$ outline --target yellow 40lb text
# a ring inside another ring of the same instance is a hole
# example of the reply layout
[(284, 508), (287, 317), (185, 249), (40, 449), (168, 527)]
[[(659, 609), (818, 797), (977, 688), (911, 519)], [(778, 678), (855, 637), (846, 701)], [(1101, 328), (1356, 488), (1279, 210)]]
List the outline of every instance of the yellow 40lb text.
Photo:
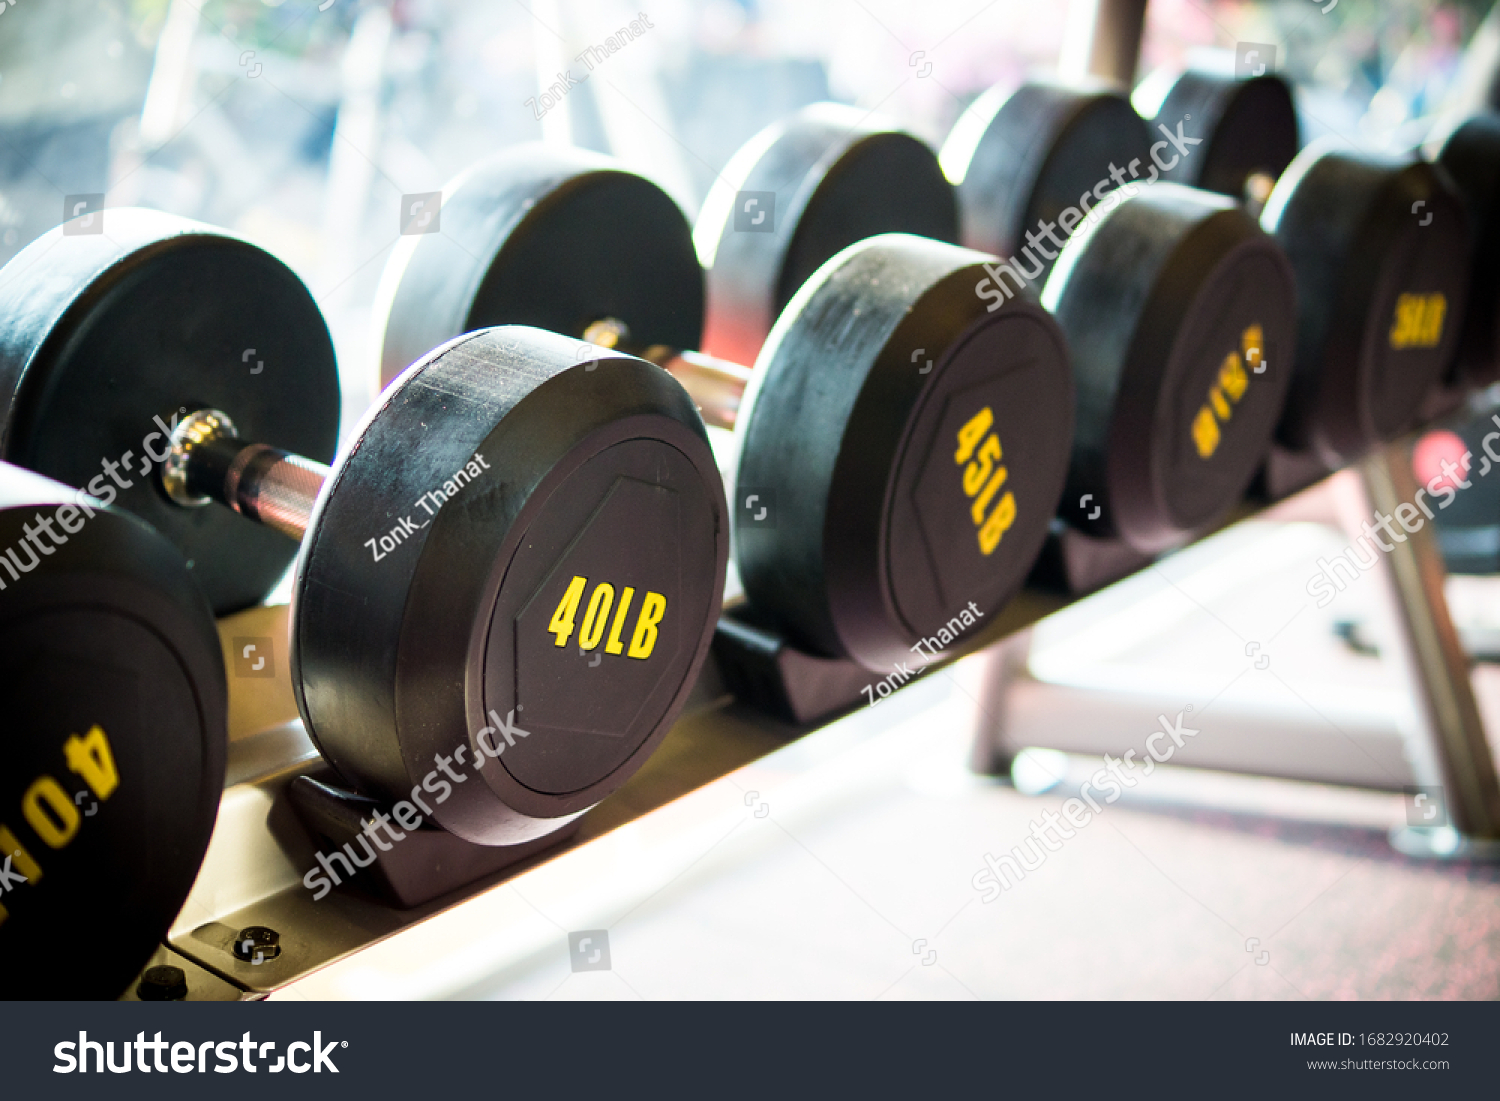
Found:
[[(622, 632), (636, 592), (632, 587), (625, 586), (615, 607), (615, 587), (607, 582), (599, 582), (594, 587), (584, 610), (582, 622), (578, 629), (578, 646), (586, 652), (598, 647), (608, 624), (608, 637), (604, 647), (605, 653), (639, 659), (648, 659), (654, 648), (668, 600), (661, 594), (648, 590), (642, 601), (627, 651), (622, 638)], [(565, 647), (573, 633), (579, 607), (588, 584), (587, 578), (574, 575), (548, 625), (548, 630), (556, 636), (555, 646)], [(615, 611), (611, 622), (610, 614), (613, 606)]]

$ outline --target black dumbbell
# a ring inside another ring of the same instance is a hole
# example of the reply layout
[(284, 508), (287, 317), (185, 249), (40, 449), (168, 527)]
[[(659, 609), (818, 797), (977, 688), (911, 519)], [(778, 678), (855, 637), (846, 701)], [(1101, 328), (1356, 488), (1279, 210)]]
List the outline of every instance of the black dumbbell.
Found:
[[(428, 819), (477, 844), (514, 844), (554, 831), (623, 783), (667, 733), (705, 656), (721, 600), (728, 537), (723, 490), (700, 419), (683, 389), (657, 367), (601, 350), (588, 364), (578, 361), (576, 341), (520, 328), (479, 331), (425, 355), (380, 396), (330, 468), (282, 449), (303, 434), (321, 439), (338, 406), (327, 330), (306, 287), (281, 263), (243, 240), (149, 211), (110, 211), (108, 236), (45, 236), (14, 258), (0, 297), (0, 379), (11, 397), (7, 454), (77, 484), (105, 458), (145, 446), (150, 456), (121, 500), (166, 520), (165, 533), (186, 550), (243, 540), (239, 563), (261, 579), (276, 573), (247, 545), (258, 520), (275, 540), (300, 539), (291, 645), (292, 682), (307, 730), (330, 763), (361, 792), (421, 804)], [(586, 635), (598, 648), (591, 664), (575, 646)], [(140, 441), (170, 425), (166, 445)], [(465, 778), (442, 779), (456, 758)]]
[(702, 351), (733, 361), (752, 364), (774, 323), (793, 296), (828, 259), (849, 245), (883, 233), (905, 233), (952, 243), (959, 241), (956, 196), (927, 144), (882, 118), (842, 104), (820, 103), (809, 106), (760, 132), (743, 146), (714, 180), (694, 227), (694, 242), (705, 272), (706, 295)]
[[(1238, 198), (1254, 198), (1274, 178), (1260, 220), (1287, 252), (1298, 282), (1298, 339), (1286, 407), (1276, 434), (1281, 447), (1326, 470), (1341, 466), (1413, 427), (1423, 417), (1425, 401), (1446, 376), (1454, 360), (1467, 294), (1469, 243), (1465, 213), (1445, 171), (1427, 162), (1358, 152), (1326, 139), (1302, 150), (1277, 173), (1287, 150), (1296, 148), (1298, 129), (1290, 87), (1274, 73), (1251, 79), (1192, 70), (1180, 76), (1163, 97), (1158, 119), (1192, 111), (1208, 155), (1199, 167), (1207, 181)], [(1236, 172), (1248, 167), (1256, 150), (1256, 178), (1236, 188)], [(1273, 494), (1292, 487), (1271, 485)]]
[(177, 551), (144, 522), (37, 474), (0, 462), (0, 695), (7, 706), (0, 788), (0, 961), (7, 998), (117, 997), (160, 942), (189, 892), (212, 832), (225, 774), (227, 706), (223, 664), (212, 612)]
[(1026, 264), (1028, 279), (1041, 288), (1064, 243), (1079, 223), (1064, 212), (1086, 216), (1109, 192), (1133, 180), (1154, 179), (1149, 132), (1124, 95), (1108, 83), (1091, 81), (1072, 84), (1037, 79), (1015, 86), (999, 85), (983, 93), (959, 116), (940, 153), (941, 167), (958, 194), (963, 245)]
[(957, 123), (943, 150), (943, 164), (958, 185), (964, 243), (1005, 248), (1007, 259), (980, 290), (997, 305), (1045, 276), (1042, 303), (1054, 312), (1067, 336), (1078, 392), (1078, 420), (1062, 517), (1087, 534), (1119, 538), (1140, 553), (1152, 554), (1186, 541), (1223, 518), (1240, 499), (1265, 457), (1287, 387), (1295, 329), (1292, 273), (1281, 251), (1248, 214), (1220, 196), (1157, 179), (1198, 152), (1191, 136), (1163, 122), (1154, 140), (1124, 94), (1107, 86), (1039, 83), (984, 94)]
[(1182, 71), (1162, 67), (1147, 77), (1135, 90), (1130, 100), (1141, 116), (1157, 126), (1183, 124), (1185, 134), (1202, 142), (1162, 172), (1162, 179), (1222, 194), (1242, 202), (1258, 218), (1275, 184), (1301, 148), (1300, 129), (1292, 88), (1274, 72), (1236, 79), (1225, 74), (1192, 68)]
[(1469, 296), (1456, 358), (1460, 386), (1479, 387), (1500, 380), (1500, 325), (1496, 325), (1500, 307), (1500, 116), (1488, 112), (1469, 117), (1447, 134), (1438, 136), (1428, 148), (1437, 162), (1446, 169), (1464, 201), (1471, 231), (1472, 265), (1469, 275)]
[(285, 536), (218, 510), (181, 509), (161, 490), (157, 474), (170, 448), (170, 434), (186, 413), (205, 406), (230, 411), (241, 431), (324, 463), (332, 457), (338, 440), (339, 390), (334, 350), (321, 314), (301, 283), (283, 265), (259, 250), (183, 221), (147, 214), (110, 211), (108, 234), (46, 234), (7, 264), (0, 296), (0, 457), (119, 504), (147, 521), (180, 548), (218, 616), (259, 604), (284, 575), (298, 549)]
[[(695, 353), (702, 319), (704, 277), (683, 212), (657, 185), (593, 154), (530, 146), (509, 150), (470, 169), (445, 193), (444, 234), (413, 237), (387, 273), (383, 363), (388, 374), (415, 348), (477, 325), (516, 321), (634, 350), (681, 378), (711, 423), (736, 429), (735, 556), (748, 601), (801, 647), (881, 669), (912, 658), (914, 644), (944, 650), (1003, 606), (1025, 578), (1055, 509), (1071, 433), (1072, 403), (1063, 341), (1051, 319), (1031, 301), (1017, 300), (991, 314), (973, 292), (989, 257), (906, 233), (870, 237), (827, 258), (801, 250), (797, 269), (814, 271), (781, 312), (753, 370)], [(877, 188), (889, 159), (914, 158), (920, 143), (882, 136), (898, 153), (863, 156), (860, 134), (839, 131), (824, 112), (795, 118), (743, 171), (743, 179), (771, 181), (760, 157), (778, 164), (785, 193), (803, 197), (778, 210), (775, 236), (742, 227), (743, 243), (725, 220), (699, 236), (718, 241), (717, 269), (732, 255), (750, 258), (733, 295), (746, 302), (774, 302), (787, 273), (787, 241), (838, 246), (861, 226), (878, 233), (888, 201), (863, 220), (852, 210), (873, 171)], [(834, 230), (817, 227), (824, 189), (840, 197)], [(469, 288), (461, 305), (436, 316), (427, 303), (448, 300), (454, 288)], [(931, 226), (943, 221), (941, 201), (932, 216), (903, 215)], [(761, 315), (751, 309), (743, 331), (752, 342)], [(907, 201), (944, 191), (908, 189)]]

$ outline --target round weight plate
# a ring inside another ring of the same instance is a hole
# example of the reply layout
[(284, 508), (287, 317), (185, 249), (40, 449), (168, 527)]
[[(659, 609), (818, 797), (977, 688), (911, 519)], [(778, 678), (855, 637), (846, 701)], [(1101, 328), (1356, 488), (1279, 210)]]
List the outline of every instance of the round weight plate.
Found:
[(949, 242), (958, 240), (958, 213), (954, 195), (930, 146), (877, 117), (843, 104), (813, 104), (756, 135), (733, 157), (710, 190), (694, 232), (699, 256), (707, 270), (707, 312), (703, 350), (735, 362), (752, 364), (770, 329), (792, 296), (824, 262), (850, 244), (883, 233), (907, 233)]
[[(1038, 288), (1056, 260), (1058, 242), (1076, 230), (1076, 225), (1108, 191), (1135, 178), (1146, 179), (1153, 168), (1147, 127), (1123, 94), (1108, 85), (1091, 83), (1077, 87), (1033, 81), (1011, 91), (999, 86), (981, 95), (959, 119), (942, 150), (941, 164), (949, 179), (957, 184), (963, 245), (1020, 261), (1023, 252)], [(1057, 224), (1070, 207), (1077, 217), (1064, 227)]]
[(1443, 142), (1438, 161), (1449, 173), (1464, 201), (1470, 221), (1473, 264), (1470, 272), (1469, 295), (1457, 360), (1466, 384), (1480, 387), (1500, 379), (1500, 327), (1496, 320), (1500, 310), (1500, 118), (1492, 114), (1475, 115), (1463, 123)]
[[(687, 394), (666, 372), (641, 360), (599, 352), (597, 361), (577, 362), (577, 341), (528, 328), (503, 326), (456, 339), (420, 360), (387, 391), (335, 465), (306, 538), (295, 590), (294, 681), (302, 714), (323, 755), (358, 787), (390, 798), (425, 801), (439, 825), (476, 844), (513, 844), (549, 833), (606, 796), (633, 774), (667, 733), (704, 660), (720, 607), (728, 544), (723, 491), (703, 427)], [(442, 772), (440, 758), (463, 779)]]
[(1064, 342), (1053, 320), (1029, 298), (983, 297), (988, 256), (908, 235), (884, 235), (850, 246), (823, 266), (793, 299), (767, 340), (745, 398), (736, 498), (758, 493), (773, 506), (759, 523), (737, 512), (734, 553), (750, 604), (774, 616), (802, 646), (888, 672), (894, 664), (922, 659), (911, 647), (926, 639), (925, 652), (945, 650), (960, 635), (983, 628), (1019, 588), (1042, 545), (1061, 490), (1071, 442), (1073, 401)]
[(1137, 97), (1134, 103), (1153, 123), (1175, 134), (1180, 123), (1184, 142), (1199, 139), (1202, 146), (1193, 146), (1161, 175), (1163, 180), (1204, 188), (1240, 200), (1247, 200), (1247, 183), (1257, 175), (1274, 184), (1297, 154), (1300, 143), (1299, 126), (1291, 87), (1275, 73), (1245, 79), (1190, 69), (1176, 77), (1156, 104)]
[(176, 551), (140, 520), (90, 501), (92, 516), (76, 505), (77, 492), (21, 469), (0, 463), (0, 693), (7, 704), (0, 778), (0, 846), (9, 883), (0, 900), (0, 951), (7, 998), (117, 998), (160, 943), (192, 886), (212, 831), (224, 779), (227, 731), (227, 697), (219, 642), (211, 612)]
[(405, 236), (385, 271), (374, 316), (382, 334), (381, 385), (385, 386), (412, 362), (454, 336), (488, 326), (519, 324), (577, 337), (593, 322), (609, 317), (626, 323), (633, 346), (700, 347), (703, 315), (703, 277), (693, 248), (690, 227), (678, 204), (650, 180), (621, 169), (610, 159), (586, 151), (531, 144), (509, 149), (470, 168), (444, 190), (439, 231)]
[(1227, 198), (1171, 184), (1138, 188), (1070, 241), (1042, 296), (1067, 333), (1079, 395), (1078, 432), (1061, 515), (1089, 533), (1118, 536), (1148, 554), (1179, 544), (1221, 518), (1240, 499), (1265, 456), (1286, 394), (1295, 335), (1295, 292), (1290, 268), (1279, 247)]
[(39, 238), (10, 261), (0, 282), (0, 457), (129, 508), (180, 549), (218, 615), (255, 605), (279, 582), (297, 552), (294, 541), (222, 508), (182, 509), (162, 492), (157, 471), (167, 452), (166, 431), (181, 413), (209, 405), (229, 413), (244, 437), (317, 459), (328, 460), (336, 448), (340, 405), (336, 361), (326, 324), (305, 286), (285, 265), (256, 247), (216, 230), (158, 212), (124, 209), (104, 212), (107, 234), (66, 235), (61, 227)]
[(1292, 450), (1313, 452), (1332, 469), (1411, 428), (1428, 391), (1441, 380), (1455, 357), (1466, 301), (1470, 243), (1463, 205), (1440, 170), (1429, 164), (1389, 160), (1317, 143), (1300, 153), (1274, 189), (1261, 221), (1283, 246), (1296, 272), (1299, 330), (1293, 381), (1278, 436)]

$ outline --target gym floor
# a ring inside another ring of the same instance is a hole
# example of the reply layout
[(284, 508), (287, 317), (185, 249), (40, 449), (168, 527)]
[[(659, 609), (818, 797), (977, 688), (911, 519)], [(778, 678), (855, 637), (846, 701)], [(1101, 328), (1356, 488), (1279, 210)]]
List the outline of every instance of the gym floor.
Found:
[[(1355, 653), (1334, 631), (1335, 622), (1362, 621), (1379, 637), (1382, 607), (1373, 572), (1319, 611), (1302, 590), (1318, 559), (1342, 546), (1337, 531), (1310, 523), (1256, 523), (1236, 528), (1037, 630), (1031, 676), (1014, 687), (1008, 736), (1035, 745), (1138, 747), (1169, 700), (1201, 734), (1187, 744), (1203, 759), (1255, 760), (1265, 746), (1305, 748), (1306, 771), (1376, 779), (1386, 790), (1161, 766), (1000, 895), (973, 886), (986, 855), (1007, 853), (1102, 765), (1099, 757), (1037, 755), (1020, 787), (976, 775), (967, 767), (975, 730), (986, 721), (976, 700), (982, 657), (913, 685), (639, 820), (276, 994), (292, 998), (887, 998), (1480, 999), (1500, 997), (1500, 868), (1412, 861), (1391, 850), (1386, 832), (1406, 819), (1399, 786), (1411, 782), (1392, 732), (1413, 721), (1400, 673), (1383, 658)], [(1477, 618), (1500, 593), (1500, 581), (1465, 578), (1452, 582), (1456, 618)], [(592, 934), (608, 951), (599, 971), (570, 971), (569, 934)], [(1488, 724), (1500, 721), (1500, 675), (1481, 665), (1474, 681)], [(1240, 642), (1259, 634), (1273, 660), (1260, 670)], [(1134, 707), (1116, 699), (1123, 683), (1136, 686)], [(1067, 654), (1067, 684), (1047, 680)]]

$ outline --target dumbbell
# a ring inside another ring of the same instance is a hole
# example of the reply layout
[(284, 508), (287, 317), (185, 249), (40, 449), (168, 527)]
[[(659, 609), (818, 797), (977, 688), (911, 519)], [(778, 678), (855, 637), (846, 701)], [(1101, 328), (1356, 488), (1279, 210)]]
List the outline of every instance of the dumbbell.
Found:
[[(656, 367), (602, 350), (580, 363), (575, 341), (518, 327), (477, 331), (427, 353), (379, 396), (330, 468), (288, 452), (298, 439), (331, 444), (338, 395), (328, 331), (309, 292), (288, 268), (247, 241), (152, 211), (110, 211), (107, 236), (47, 234), (14, 258), (0, 294), (0, 391), (8, 397), (5, 455), (75, 485), (129, 450), (147, 452), (120, 501), (163, 521), (156, 526), (189, 554), (239, 544), (234, 565), (266, 585), (284, 559), (278, 546), (261, 558), (254, 519), (282, 543), (300, 539), (290, 657), (298, 709), (323, 756), (360, 792), (426, 808), (425, 818), (476, 844), (514, 844), (553, 832), (625, 782), (667, 733), (705, 657), (721, 600), (728, 532), (722, 487), (700, 419), (683, 388)], [(560, 624), (602, 643), (593, 667), (579, 661)], [(221, 563), (198, 560), (194, 573), (222, 576)], [(241, 585), (233, 600), (265, 594)], [(458, 761), (463, 780), (441, 778)]]
[[(190, 890), (213, 828), (225, 774), (227, 698), (219, 641), (211, 610), (176, 549), (143, 521), (39, 475), (0, 462), (0, 693), (7, 707), (0, 787), (0, 957), (6, 998), (117, 997), (159, 944)], [(85, 955), (88, 967), (70, 966)]]
[[(1012, 260), (1027, 252), (1036, 273), (1027, 277), (1040, 287), (1079, 221), (1057, 225), (1065, 210), (1088, 212), (1107, 192), (1137, 177), (1150, 163), (1151, 137), (1126, 98), (1107, 82), (1089, 80), (1073, 83), (1035, 79), (1015, 86), (1000, 84), (985, 91), (959, 116), (941, 150), (940, 165), (959, 197), (962, 244)], [(1120, 168), (1121, 178), (1099, 177), (1100, 166)], [(1038, 225), (1055, 227), (1038, 233)]]
[[(899, 201), (883, 200), (861, 215), (859, 196), (888, 182), (891, 161), (919, 160), (924, 148), (912, 139), (878, 138), (896, 152), (853, 155), (868, 139), (823, 111), (794, 118), (754, 155), (737, 158), (735, 180), (783, 181), (775, 235), (732, 229), (731, 211), (705, 212), (698, 239), (718, 242), (712, 266), (729, 302), (775, 302), (794, 271), (813, 270), (780, 313), (752, 370), (694, 352), (703, 316), (704, 277), (682, 209), (655, 184), (589, 152), (530, 146), (505, 151), (469, 169), (445, 191), (443, 233), (409, 237), (385, 274), (382, 323), (385, 372), (397, 369), (414, 348), (481, 324), (523, 323), (635, 351), (683, 380), (709, 424), (735, 429), (735, 559), (749, 604), (801, 648), (883, 670), (911, 658), (918, 643), (938, 652), (987, 622), (1024, 581), (1055, 510), (1071, 434), (1072, 398), (1063, 339), (1045, 312), (1024, 298), (991, 313), (973, 292), (990, 257), (910, 234), (884, 234), (820, 255), (880, 223)], [(941, 228), (945, 190), (927, 149), (928, 168), (902, 176), (927, 182), (903, 191), (909, 208), (924, 194), (939, 196), (931, 216), (903, 216)], [(752, 343), (762, 314), (747, 306), (737, 338)]]
[(1189, 135), (1166, 123), (1152, 136), (1123, 93), (1107, 85), (1036, 82), (985, 93), (960, 117), (942, 151), (942, 165), (958, 188), (963, 243), (998, 250), (1006, 259), (977, 290), (997, 307), (1045, 277), (1042, 300), (1066, 333), (1078, 392), (1078, 420), (1061, 516), (1086, 534), (1120, 539), (1140, 553), (1153, 554), (1187, 541), (1223, 518), (1240, 499), (1265, 457), (1291, 376), (1286, 361), (1295, 342), (1295, 291), (1288, 260), (1249, 215), (1222, 197), (1178, 184), (1158, 183), (1161, 174), (1197, 154)]
[(1475, 388), (1500, 380), (1500, 326), (1496, 323), (1500, 305), (1500, 116), (1488, 112), (1469, 117), (1448, 133), (1437, 135), (1427, 148), (1433, 159), (1447, 170), (1465, 204), (1471, 229), (1472, 263), (1469, 275), (1469, 296), (1456, 356), (1460, 383)]
[(1252, 215), (1259, 217), (1277, 181), (1301, 148), (1299, 123), (1291, 87), (1275, 73), (1241, 78), (1196, 67), (1180, 71), (1163, 67), (1148, 75), (1132, 93), (1131, 103), (1142, 117), (1157, 125), (1184, 124), (1184, 133), (1202, 142), (1161, 173), (1162, 179), (1222, 194), (1243, 202)]
[(706, 294), (702, 350), (730, 361), (752, 364), (773, 324), (793, 296), (823, 263), (847, 246), (883, 233), (904, 233), (952, 243), (959, 241), (956, 197), (928, 145), (879, 116), (841, 104), (817, 102), (764, 129), (746, 143), (715, 178), (694, 227), (694, 245), (705, 271)]
[[(1422, 416), (1424, 400), (1445, 377), (1455, 357), (1467, 293), (1469, 242), (1465, 212), (1447, 174), (1434, 164), (1355, 151), (1323, 139), (1299, 152), (1276, 177), (1261, 214), (1262, 225), (1285, 249), (1297, 278), (1298, 339), (1285, 411), (1276, 432), (1279, 445), (1332, 470), (1412, 428)], [(1299, 136), (1290, 88), (1273, 73), (1245, 81), (1223, 74), (1189, 71), (1167, 88), (1156, 118), (1164, 122), (1187, 112), (1201, 122), (1206, 157), (1189, 171), (1238, 198), (1246, 193), (1236, 174), (1249, 169), (1251, 191), (1260, 191)]]

